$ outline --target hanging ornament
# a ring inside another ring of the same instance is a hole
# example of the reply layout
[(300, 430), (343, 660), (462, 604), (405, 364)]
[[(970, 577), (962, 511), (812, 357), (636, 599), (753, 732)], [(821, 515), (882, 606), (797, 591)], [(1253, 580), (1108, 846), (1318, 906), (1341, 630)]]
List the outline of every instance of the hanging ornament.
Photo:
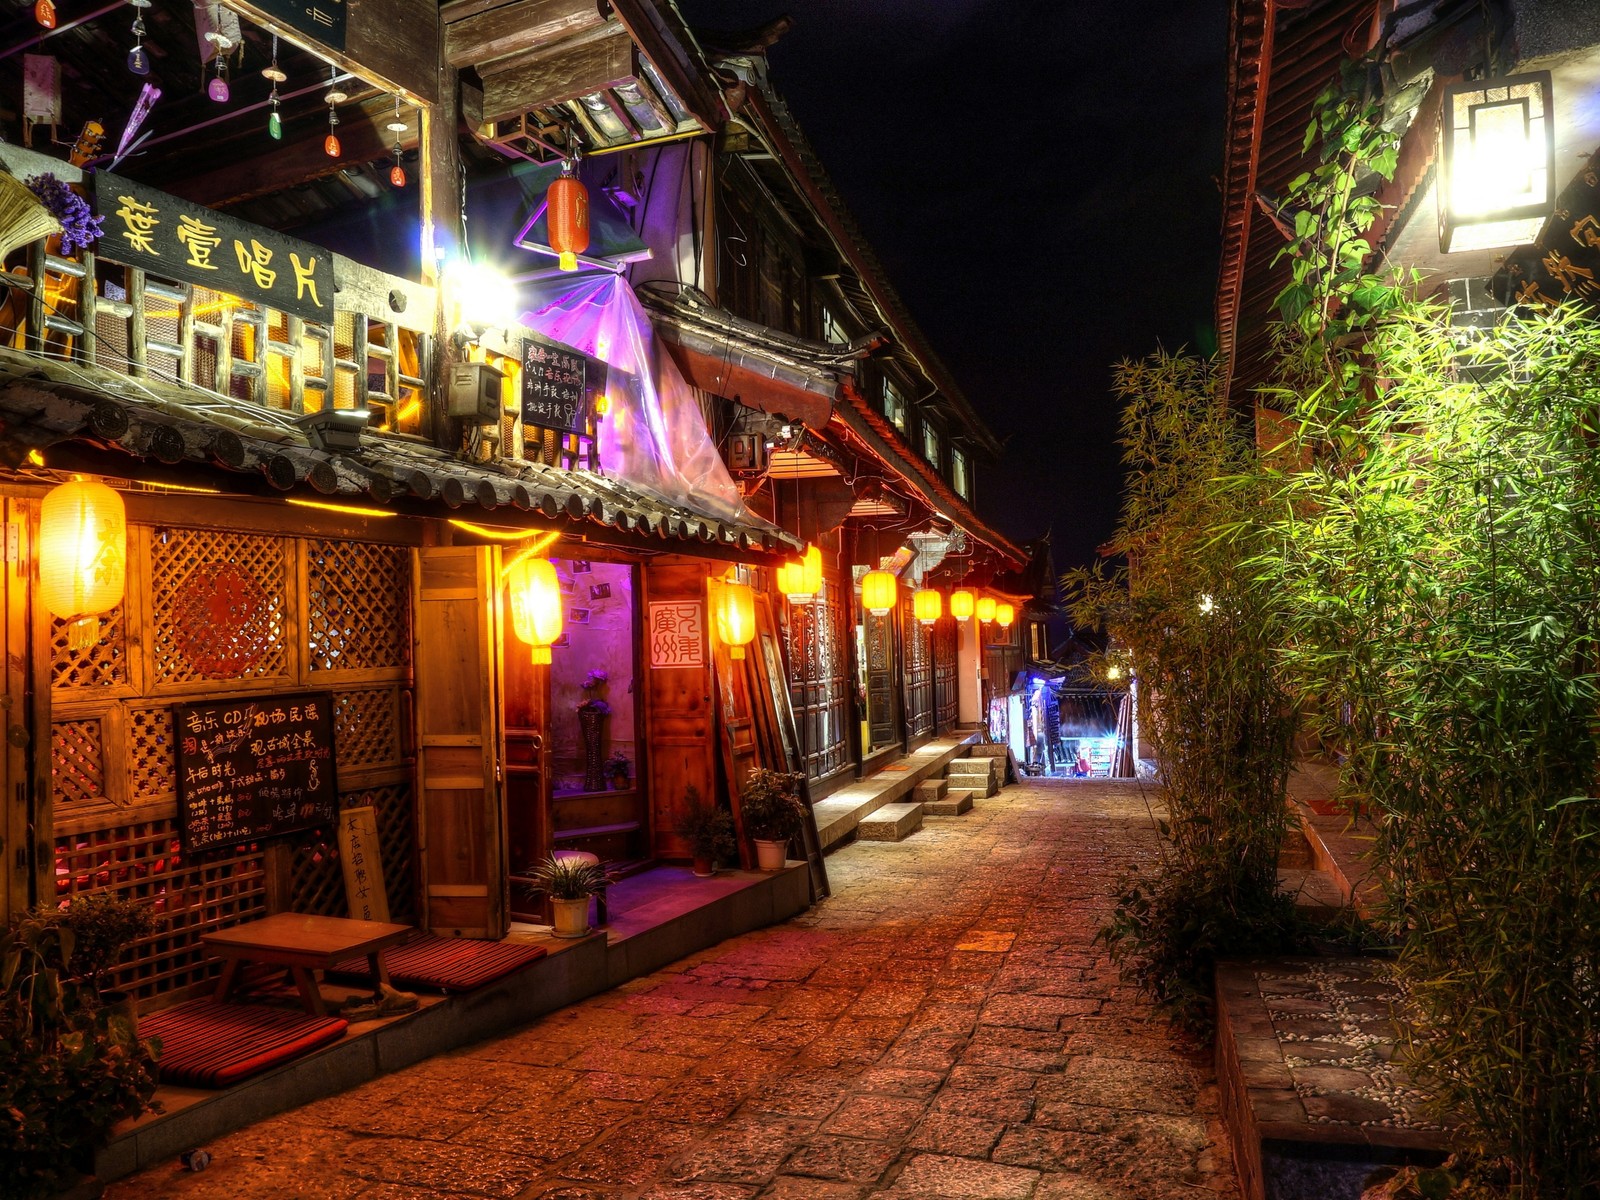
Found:
[(216, 73), (207, 85), (207, 94), (211, 100), (222, 104), (229, 99), (230, 91), (227, 78), (226, 61), (228, 53), (234, 44), (234, 40), (225, 29), (223, 11), (220, 5), (213, 5), (208, 28), (203, 32), (203, 38), (212, 45), (211, 59), (216, 63)]
[(994, 621), (1003, 629), (1009, 629), (1015, 619), (1015, 607), (1009, 603), (999, 603), (997, 607)]
[(975, 604), (975, 598), (973, 593), (966, 589), (960, 589), (953, 593), (950, 598), (949, 607), (951, 615), (959, 621), (966, 621), (973, 615)]
[(406, 177), (402, 164), (403, 151), (400, 141), (400, 134), (408, 129), (408, 125), (401, 119), (400, 106), (400, 97), (397, 93), (394, 98), (394, 116), (386, 128), (394, 134), (393, 163), (389, 172), (389, 178), (392, 185), (397, 188), (403, 188), (406, 184)]
[(336, 68), (330, 65), (330, 87), (325, 96), (329, 112), (329, 132), (324, 142), (324, 150), (326, 155), (332, 158), (338, 158), (342, 151), (341, 143), (335, 131), (339, 123), (337, 105), (348, 99), (348, 95), (339, 85)]
[(509, 565), (505, 571), (513, 630), (518, 639), (532, 648), (531, 661), (536, 664), (551, 663), (551, 645), (561, 634), (563, 623), (563, 600), (556, 571), (547, 559), (534, 558), (531, 554), (524, 554)]
[(39, 595), (51, 615), (69, 624), (68, 648), (81, 652), (90, 649), (100, 638), (99, 616), (122, 602), (126, 573), (126, 512), (121, 497), (104, 483), (79, 477), (48, 492), (40, 507), (39, 564)]
[(278, 61), (278, 37), (275, 33), (272, 38), (271, 62), (260, 73), (272, 83), (269, 98), (270, 109), (268, 121), (268, 133), (275, 140), (282, 140), (282, 123), (279, 111), (279, 96), (278, 85), (286, 80), (286, 74), (280, 67)]
[(924, 625), (932, 625), (942, 617), (943, 598), (941, 593), (931, 588), (922, 588), (913, 593), (913, 610), (915, 618)]
[(56, 27), (57, 21), (56, 10), (52, 0), (36, 0), (33, 11), (35, 19), (42, 28), (52, 30)]
[(748, 584), (730, 579), (723, 582), (716, 610), (716, 621), (719, 640), (728, 647), (730, 659), (737, 660), (745, 658), (745, 647), (753, 640), (755, 629), (755, 617), (753, 591)]
[(862, 580), (862, 599), (863, 607), (874, 616), (885, 616), (895, 607), (897, 596), (897, 578), (891, 573), (880, 569), (866, 573)]
[(978, 597), (975, 604), (975, 614), (980, 622), (989, 622), (994, 620), (997, 609), (997, 602), (991, 595)]
[(147, 76), (150, 71), (149, 57), (142, 41), (146, 28), (143, 18), (143, 10), (150, 6), (151, 0), (130, 0), (131, 6), (135, 8), (136, 15), (131, 27), (135, 40), (135, 46), (129, 51), (126, 61), (127, 69), (137, 76)]
[(590, 240), (588, 192), (575, 176), (576, 156), (571, 158), (563, 163), (563, 174), (550, 185), (547, 194), (547, 221), (550, 245), (558, 253), (560, 270), (575, 271), (578, 265), (577, 255), (587, 249)]

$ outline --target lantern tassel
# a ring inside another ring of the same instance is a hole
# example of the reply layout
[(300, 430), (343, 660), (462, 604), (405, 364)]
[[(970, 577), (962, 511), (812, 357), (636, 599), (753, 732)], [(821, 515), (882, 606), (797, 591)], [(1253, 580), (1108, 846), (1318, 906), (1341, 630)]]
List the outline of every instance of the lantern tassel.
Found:
[(100, 640), (99, 616), (91, 615), (72, 620), (68, 626), (67, 646), (70, 651), (81, 653), (91, 650)]

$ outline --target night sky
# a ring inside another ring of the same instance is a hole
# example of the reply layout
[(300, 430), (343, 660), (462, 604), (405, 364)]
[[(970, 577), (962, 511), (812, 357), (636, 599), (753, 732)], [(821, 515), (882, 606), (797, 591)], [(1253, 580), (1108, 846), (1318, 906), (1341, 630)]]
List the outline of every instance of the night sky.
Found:
[(795, 27), (768, 52), (775, 80), (925, 334), (1007, 448), (999, 470), (979, 472), (978, 507), (985, 516), (1014, 538), (1033, 538), (1052, 528), (1057, 567), (1087, 563), (1114, 529), (1120, 488), (1115, 405), (1109, 390), (1111, 363), (1158, 347), (1210, 346), (1220, 215), (1219, 193), (1227, 6), (1219, 0), (1127, 0), (1108, 5), (1042, 0), (788, 0), (678, 0), (681, 11), (697, 28), (746, 29), (787, 11)]

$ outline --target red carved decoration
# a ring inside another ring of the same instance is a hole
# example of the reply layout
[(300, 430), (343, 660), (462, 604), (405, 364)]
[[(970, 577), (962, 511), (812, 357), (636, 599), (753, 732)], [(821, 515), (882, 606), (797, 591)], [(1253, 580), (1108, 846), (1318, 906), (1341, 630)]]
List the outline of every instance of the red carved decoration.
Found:
[(267, 652), (276, 635), (272, 627), (273, 607), (257, 579), (230, 563), (216, 568), (200, 568), (190, 573), (179, 588), (173, 608), (173, 636), (176, 647), (198, 673), (213, 678), (239, 678), (249, 673)]

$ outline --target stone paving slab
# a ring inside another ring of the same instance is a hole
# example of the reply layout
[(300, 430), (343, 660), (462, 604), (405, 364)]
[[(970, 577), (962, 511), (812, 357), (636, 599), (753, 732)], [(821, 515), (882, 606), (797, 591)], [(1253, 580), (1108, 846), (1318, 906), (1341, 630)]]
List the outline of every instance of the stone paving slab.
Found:
[(931, 824), (905, 843), (855, 842), (828, 860), (835, 895), (792, 921), (730, 940), (516, 1030), (213, 1140), (211, 1169), (191, 1174), (170, 1163), (112, 1185), (110, 1200), (480, 1197), (538, 1200), (1236, 1200), (1238, 1193), (1208, 1055), (1180, 1040), (1126, 987), (1094, 938), (1119, 873), (1157, 852), (1138, 784), (1031, 781), (1006, 789), (1007, 804), (979, 805), (959, 821)]

